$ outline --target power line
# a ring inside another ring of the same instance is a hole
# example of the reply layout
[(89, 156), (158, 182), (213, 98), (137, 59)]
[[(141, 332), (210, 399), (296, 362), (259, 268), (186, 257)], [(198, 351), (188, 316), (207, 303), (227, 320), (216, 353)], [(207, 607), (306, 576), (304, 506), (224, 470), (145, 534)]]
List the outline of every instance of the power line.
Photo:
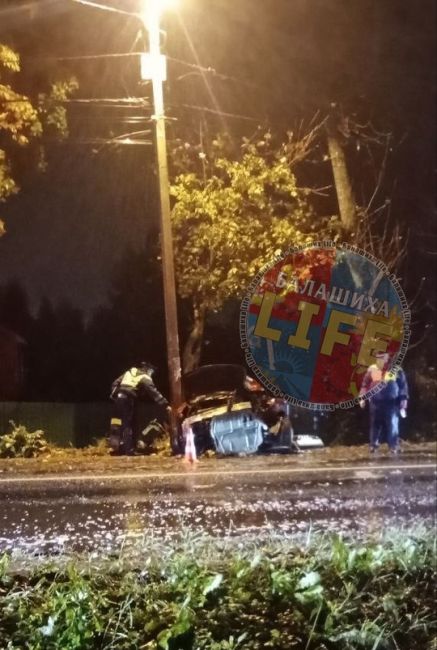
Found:
[(172, 108), (176, 108), (180, 107), (185, 108), (192, 110), (196, 110), (225, 117), (242, 120), (255, 122), (259, 124), (264, 121), (262, 118), (253, 117), (216, 110), (204, 106), (200, 106), (185, 104), (180, 104), (178, 105), (172, 105)]
[(139, 17), (139, 15), (135, 13), (130, 12), (111, 6), (105, 5), (95, 2), (91, 0), (71, 0), (72, 2), (86, 6), (102, 10), (132, 17)]
[(59, 145), (59, 144), (66, 145), (64, 144), (81, 145), (99, 145), (106, 146), (104, 145), (125, 146), (150, 146), (153, 144), (153, 140), (141, 139), (136, 139), (128, 137), (120, 138), (105, 138), (91, 137), (89, 138), (70, 138), (66, 141), (61, 143), (59, 140), (51, 139), (47, 139), (46, 141)]
[[(189, 62), (169, 56), (166, 56), (167, 60), (172, 63), (178, 64), (201, 73), (210, 75), (224, 81), (230, 81), (258, 89), (262, 88), (255, 83), (220, 72), (211, 66), (205, 66)], [(87, 54), (83, 55), (57, 56), (36, 57), (37, 59), (54, 60), (61, 62), (76, 61), (84, 61), (101, 60), (115, 58), (137, 57), (145, 54), (145, 51), (136, 51), (132, 52), (112, 53)], [(79, 0), (72, 0), (78, 3)]]
[(143, 116), (133, 116), (125, 117), (117, 116), (89, 115), (76, 115), (71, 115), (71, 119), (75, 122), (98, 122), (98, 121), (110, 123), (125, 124), (137, 124), (152, 123), (152, 119), (148, 119)]
[[(146, 98), (83, 98), (79, 99), (66, 99), (58, 102), (61, 104), (67, 104), (72, 106), (98, 106), (102, 108), (116, 108), (120, 109), (139, 108), (151, 108), (150, 103)], [(170, 107), (174, 109), (183, 108), (192, 110), (196, 110), (229, 118), (255, 122), (259, 124), (265, 120), (259, 117), (255, 117), (216, 110), (207, 107), (187, 104), (174, 104)], [(6, 100), (6, 103), (17, 102), (21, 102), (25, 100)]]
[(214, 68), (210, 66), (206, 67), (199, 64), (190, 63), (173, 57), (167, 56), (168, 60), (174, 63), (176, 63), (205, 74), (211, 74), (212, 76), (225, 81), (232, 81), (239, 84), (242, 84), (256, 88), (260, 88), (259, 86), (251, 82), (232, 76), (219, 72)]
[[(35, 57), (38, 59), (50, 60), (54, 60), (62, 62), (66, 61), (95, 60), (103, 59), (108, 58), (120, 58), (138, 56), (145, 53), (143, 50), (138, 52), (109, 53), (92, 54), (86, 55), (58, 56), (51, 56)], [(80, 0), (72, 0), (77, 2)], [(36, 59), (32, 56), (33, 60)]]
[[(201, 65), (187, 62), (171, 57), (167, 57), (168, 60), (173, 62), (178, 63), (197, 70), (204, 73), (208, 73), (224, 80), (230, 80), (247, 85), (259, 88), (256, 84), (243, 80), (218, 72), (211, 66), (206, 67)], [(71, 0), (72, 2), (106, 11), (137, 18), (141, 20), (141, 15), (138, 13), (130, 12), (108, 5), (101, 4), (93, 1), (94, 0)], [(86, 55), (74, 57), (58, 57), (57, 59), (61, 61), (87, 59), (95, 59), (109, 57), (114, 57), (135, 56), (139, 54), (144, 54), (144, 52), (135, 52), (131, 53), (120, 53), (93, 55)]]
[(97, 105), (102, 107), (129, 108), (150, 108), (150, 102), (148, 98), (144, 97), (130, 97), (128, 98), (68, 98), (60, 101), (59, 103), (77, 105)]
[[(131, 97), (127, 98), (68, 98), (61, 100), (57, 100), (53, 103), (62, 104), (77, 104), (100, 105), (103, 107), (130, 108), (146, 108), (150, 107), (150, 100), (146, 97)], [(25, 103), (30, 101), (28, 97), (24, 96), (20, 98), (1, 99), (0, 104), (16, 103)]]

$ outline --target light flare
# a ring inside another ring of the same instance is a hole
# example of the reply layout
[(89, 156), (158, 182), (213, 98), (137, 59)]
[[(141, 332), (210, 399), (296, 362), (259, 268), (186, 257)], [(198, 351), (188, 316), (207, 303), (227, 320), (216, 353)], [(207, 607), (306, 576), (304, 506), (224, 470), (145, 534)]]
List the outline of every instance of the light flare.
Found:
[(151, 15), (155, 16), (157, 15), (159, 16), (163, 13), (168, 10), (173, 10), (177, 8), (178, 4), (178, 0), (143, 0), (142, 5), (142, 9), (140, 14), (144, 22), (148, 22)]

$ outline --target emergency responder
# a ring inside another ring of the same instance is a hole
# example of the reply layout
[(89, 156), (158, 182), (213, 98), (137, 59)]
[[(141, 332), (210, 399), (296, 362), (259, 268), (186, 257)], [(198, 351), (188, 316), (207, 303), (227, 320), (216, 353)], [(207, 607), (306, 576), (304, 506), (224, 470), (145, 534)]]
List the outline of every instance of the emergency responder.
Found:
[(133, 428), (133, 422), (136, 404), (139, 397), (144, 396), (148, 397), (161, 406), (165, 406), (168, 412), (170, 409), (167, 399), (158, 391), (151, 377), (156, 369), (150, 362), (141, 362), (138, 367), (132, 367), (115, 380), (112, 385), (111, 398), (114, 403), (114, 412), (111, 421), (111, 428), (109, 436), (109, 443), (114, 453), (122, 455), (133, 455), (135, 450), (135, 438)]
[[(383, 383), (383, 388), (369, 398), (369, 410), (370, 420), (369, 441), (371, 454), (376, 452), (381, 441), (381, 434), (385, 432), (388, 446), (391, 454), (397, 454), (399, 450), (399, 415), (405, 417), (408, 404), (408, 386), (404, 371), (400, 369), (388, 370), (389, 354), (380, 352), (376, 356), (376, 363), (371, 365), (364, 375), (360, 391), (360, 397), (367, 393), (378, 384)], [(361, 399), (360, 404), (361, 408), (365, 408), (365, 400)]]

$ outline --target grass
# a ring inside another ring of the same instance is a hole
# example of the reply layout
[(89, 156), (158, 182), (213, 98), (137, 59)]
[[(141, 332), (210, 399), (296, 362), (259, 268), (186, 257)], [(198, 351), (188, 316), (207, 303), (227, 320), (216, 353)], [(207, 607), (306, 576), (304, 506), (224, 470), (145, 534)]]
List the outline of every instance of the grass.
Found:
[(187, 536), (173, 544), (151, 541), (123, 549), (117, 557), (100, 557), (93, 553), (54, 560), (20, 561), (5, 555), (0, 563), (0, 648), (10, 650), (104, 649), (131, 650), (147, 649), (160, 650), (260, 650), (266, 648), (281, 650), (405, 650), (434, 648), (437, 636), (435, 609), (435, 538), (424, 530), (413, 534), (399, 534), (372, 542), (346, 542), (337, 536), (319, 536), (296, 539), (277, 537), (262, 542), (253, 538), (245, 541)]

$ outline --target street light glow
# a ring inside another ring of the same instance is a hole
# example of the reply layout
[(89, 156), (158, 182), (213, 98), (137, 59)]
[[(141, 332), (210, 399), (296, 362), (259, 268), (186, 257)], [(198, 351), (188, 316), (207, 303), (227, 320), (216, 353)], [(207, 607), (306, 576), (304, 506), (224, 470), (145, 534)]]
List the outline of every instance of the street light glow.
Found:
[(171, 10), (176, 8), (179, 0), (143, 0), (143, 8), (141, 12), (142, 17), (145, 22), (148, 22), (148, 17), (151, 15), (160, 15), (167, 10)]

